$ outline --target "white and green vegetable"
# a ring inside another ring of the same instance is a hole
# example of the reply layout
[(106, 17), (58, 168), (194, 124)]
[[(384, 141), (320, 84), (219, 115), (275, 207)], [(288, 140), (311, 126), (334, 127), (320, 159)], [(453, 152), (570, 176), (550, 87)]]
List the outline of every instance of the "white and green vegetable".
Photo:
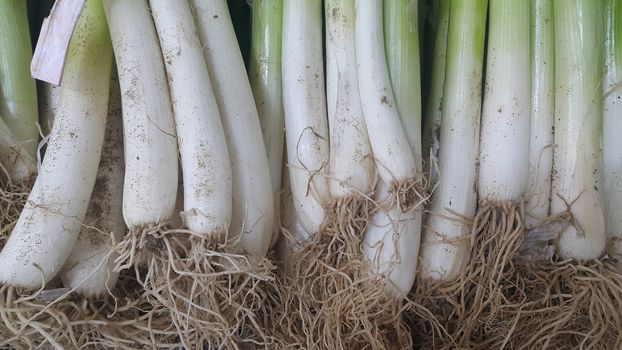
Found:
[(531, 27), (531, 116), (529, 152), (529, 175), (526, 196), (526, 228), (532, 228), (541, 223), (549, 214), (551, 186), (551, 176), (553, 156), (553, 127), (555, 111), (554, 80), (555, 67), (554, 44), (553, 0), (531, 0), (531, 7), (532, 20)]
[(604, 5), (605, 13), (605, 57), (604, 96), (603, 145), (603, 189), (605, 208), (605, 230), (608, 241), (607, 252), (617, 260), (618, 269), (622, 271), (622, 217), (619, 213), (622, 203), (622, 139), (619, 135), (622, 135), (622, 0), (607, 0)]
[(0, 60), (0, 115), (10, 130), (23, 148), (23, 153), (36, 160), (36, 153), (39, 136), (37, 127), (38, 117), (37, 92), (35, 81), (30, 74), (30, 63), (33, 53), (31, 44), (29, 23), (27, 13), (27, 0), (2, 0), (0, 4)]
[(122, 207), (123, 182), (124, 172), (122, 115), (120, 89), (115, 73), (111, 81), (108, 115), (106, 129), (97, 176), (91, 198), (78, 239), (60, 275), (62, 281), (65, 286), (84, 296), (93, 297), (101, 296), (111, 292), (118, 281), (119, 273), (114, 270), (117, 253), (113, 252), (115, 244), (121, 240), (126, 232), (126, 226), (123, 218)]
[(203, 235), (211, 234), (222, 235), (227, 231), (232, 219), (232, 178), (230, 160), (217, 102), (213, 91), (207, 66), (199, 40), (190, 6), (187, 2), (175, 3), (166, 0), (150, 0), (150, 5), (156, 27), (167, 72), (181, 161), (184, 191), (184, 210), (182, 215), (184, 223), (190, 230)]
[(325, 219), (324, 207), (331, 201), (327, 176), (329, 164), (329, 136), (326, 97), (324, 81), (322, 29), (322, 1), (314, 0), (284, 0), (283, 23), (282, 72), (287, 154), (291, 185), (297, 216), (304, 229), (311, 235), (317, 233)]
[(376, 179), (375, 165), (367, 132), (359, 91), (359, 84), (357, 72), (357, 60), (355, 44), (355, 0), (330, 0), (325, 2), (326, 24), (326, 83), (328, 122), (330, 135), (330, 173), (329, 188), (331, 196), (338, 205), (345, 205), (339, 201), (349, 197), (361, 199), (372, 192)]
[(599, 258), (605, 252), (605, 220), (601, 178), (602, 174), (602, 157), (600, 149), (602, 140), (603, 96), (602, 92), (604, 65), (603, 49), (604, 43), (603, 8), (601, 2), (580, 0), (572, 1), (555, 0), (554, 5), (555, 39), (555, 147), (554, 152), (551, 214), (555, 215), (570, 211), (572, 218), (557, 240), (557, 253), (563, 258), (571, 258), (582, 261)]
[[(388, 90), (393, 92), (397, 109), (410, 150), (415, 162), (414, 174), (410, 175), (416, 182), (415, 194), (423, 189), (421, 147), (421, 99), (418, 19), (418, 2), (412, 0), (384, 1), (384, 45), (386, 52), (387, 67), (391, 84)], [(415, 198), (413, 207), (407, 208), (394, 204), (390, 199), (390, 183), (383, 179), (379, 183), (376, 190), (376, 203), (391, 203), (385, 208), (381, 208), (373, 217), (364, 237), (363, 248), (372, 265), (372, 271), (385, 274), (390, 282), (390, 292), (399, 300), (404, 299), (412, 287), (417, 268), (423, 209), (423, 198)]]
[(203, 49), (219, 109), (229, 152), (232, 174), (232, 220), (228, 233), (231, 240), (241, 252), (254, 259), (261, 260), (269, 249), (273, 230), (274, 214), (273, 194), (270, 176), (270, 170), (261, 132), (261, 128), (257, 111), (250, 84), (235, 34), (226, 0), (192, 0), (199, 38)]
[(71, 252), (79, 234), (96, 178), (107, 119), (110, 78), (113, 55), (101, 1), (93, 0), (87, 2), (73, 36), (64, 73), (59, 109), (49, 141), (46, 154), (38, 176), (18, 221), (0, 255), (0, 282), (31, 289), (39, 288), (58, 274)]
[(155, 28), (148, 5), (147, 0), (126, 1), (122, 0), (103, 0), (114, 49), (122, 97), (125, 161), (125, 170), (123, 200), (123, 215), (128, 228), (135, 230), (155, 225), (169, 220), (173, 214), (176, 199), (178, 180), (178, 157), (177, 140), (169, 90), (162, 56)]
[(284, 141), (284, 121), (281, 60), (282, 49), (283, 0), (256, 0), (251, 3), (252, 13), (252, 36), (250, 58), (249, 77), (262, 128), (263, 138), (266, 149), (270, 170), (275, 208), (274, 230), (272, 238), (271, 245), (275, 244), (280, 234), (280, 192), (282, 173), (282, 165)]
[(468, 261), (470, 244), (469, 236), (471, 228), (460, 219), (456, 214), (472, 218), (476, 213), (477, 197), (476, 189), (477, 179), (477, 165), (479, 146), (482, 80), (484, 60), (484, 45), (488, 0), (451, 0), (447, 41), (446, 71), (442, 102), (442, 120), (440, 128), (439, 170), (440, 174), (432, 199), (430, 209), (425, 221), (422, 239), (420, 271), (424, 278), (441, 279), (449, 279), (457, 275)]

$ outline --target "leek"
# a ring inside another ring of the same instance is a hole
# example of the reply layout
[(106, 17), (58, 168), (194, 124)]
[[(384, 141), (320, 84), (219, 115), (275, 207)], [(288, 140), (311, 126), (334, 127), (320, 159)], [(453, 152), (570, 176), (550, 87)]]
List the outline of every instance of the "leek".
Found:
[(532, 0), (531, 5), (532, 20), (531, 31), (531, 121), (529, 157), (529, 175), (526, 196), (526, 228), (532, 228), (537, 225), (548, 216), (550, 204), (551, 177), (553, 150), (554, 94), (554, 40), (553, 5), (552, 0)]
[(602, 255), (605, 249), (605, 235), (602, 190), (600, 180), (602, 163), (601, 152), (603, 105), (602, 78), (604, 70), (603, 50), (604, 36), (601, 2), (588, 0), (556, 0), (554, 4), (555, 39), (555, 103), (556, 113), (554, 137), (555, 141), (553, 173), (553, 193), (551, 207), (551, 214), (556, 215), (570, 210), (573, 218), (560, 235), (557, 243), (558, 253), (562, 258), (572, 258), (583, 261), (598, 258)]
[(528, 176), (530, 124), (530, 2), (522, 0), (490, 0), (489, 29), (486, 62), (486, 77), (481, 126), (478, 189), (480, 200), (488, 201), (496, 205), (508, 201), (516, 204), (521, 198), (526, 189)]
[(0, 0), (0, 46), (3, 50), (0, 50), (0, 114), (17, 140), (21, 143), (25, 153), (34, 159), (38, 142), (38, 131), (36, 123), (38, 122), (37, 95), (35, 80), (30, 77), (30, 63), (33, 54), (26, 5), (26, 0)]
[(163, 60), (159, 45), (155, 27), (146, 0), (127, 1), (121, 0), (103, 0), (114, 49), (122, 97), (125, 161), (125, 170), (123, 200), (123, 215), (126, 223), (130, 230), (139, 231), (142, 227), (155, 225), (170, 219), (173, 214), (176, 199), (178, 180), (177, 141), (171, 103)]
[(314, 0), (285, 0), (283, 14), (283, 39), (282, 58), (283, 90), (287, 151), (291, 185), (297, 216), (306, 232), (312, 235), (318, 232), (325, 218), (324, 207), (331, 201), (327, 178), (329, 158), (329, 141), (326, 97), (324, 81), (322, 38), (322, 1)]
[(203, 235), (225, 236), (232, 218), (232, 177), (230, 159), (216, 99), (190, 7), (187, 2), (173, 3), (167, 0), (150, 0), (150, 5), (156, 27), (165, 64), (171, 96), (180, 155), (183, 181), (184, 209), (182, 216), (185, 226), (194, 232)]
[(280, 210), (280, 194), (284, 140), (284, 122), (281, 60), (283, 0), (254, 0), (252, 4), (252, 30), (249, 75), (251, 85), (261, 124), (264, 143), (266, 149), (270, 170), (275, 208), (275, 221), (271, 245), (275, 244), (280, 232), (279, 214)]
[[(421, 101), (419, 39), (417, 20), (418, 2), (414, 0), (384, 1), (384, 22), (385, 48), (389, 75), (397, 109), (412, 153), (415, 159), (415, 175), (418, 179), (422, 176), (421, 161)], [(390, 282), (392, 294), (399, 300), (405, 298), (413, 284), (417, 267), (421, 231), (422, 203), (419, 203), (408, 210), (403, 211), (397, 206), (386, 208), (374, 215), (364, 239), (364, 250), (372, 264), (372, 271), (385, 274)], [(378, 186), (376, 197), (378, 203), (383, 203), (389, 195), (389, 186), (385, 181), (381, 181)]]
[(442, 114), (443, 94), (445, 79), (446, 63), (447, 41), (451, 0), (440, 0), (437, 19), (433, 49), (433, 55), (431, 64), (432, 72), (430, 88), (428, 99), (423, 122), (422, 146), (423, 150), (424, 172), (428, 178), (428, 188), (432, 190), (438, 179), (438, 156)]
[(31, 289), (39, 288), (55, 276), (68, 258), (78, 237), (96, 178), (106, 123), (112, 62), (112, 50), (101, 1), (94, 0), (87, 2), (77, 25), (71, 42), (65, 69), (59, 107), (42, 167), (19, 219), (0, 255), (0, 282)]
[(605, 227), (608, 240), (608, 253), (618, 261), (618, 269), (622, 269), (622, 216), (618, 213), (622, 204), (622, 144), (620, 144), (620, 136), (622, 132), (622, 0), (606, 0), (605, 5), (605, 26), (606, 30), (605, 37), (605, 54), (606, 72), (604, 82), (605, 95), (604, 106), (603, 147), (603, 179), (605, 207)]
[(455, 213), (468, 217), (473, 217), (476, 211), (477, 199), (476, 189), (479, 142), (482, 82), (484, 58), (484, 43), (486, 27), (487, 0), (451, 0), (447, 42), (446, 70), (442, 106), (443, 115), (440, 133), (440, 140), (444, 146), (440, 148), (439, 157), (440, 178), (432, 199), (430, 213), (425, 220), (421, 249), (421, 272), (424, 278), (448, 279), (458, 274), (468, 261), (470, 228), (454, 215)]
[(330, 135), (330, 193), (334, 200), (338, 202), (347, 198), (361, 197), (371, 193), (375, 184), (375, 167), (365, 123), (359, 91), (359, 83), (357, 74), (355, 40), (355, 0), (330, 0), (325, 2), (326, 24), (326, 82), (328, 119)]
[(263, 142), (258, 114), (251, 88), (226, 2), (222, 0), (191, 0), (200, 41), (204, 49), (204, 53), (218, 105), (228, 147), (232, 173), (232, 221), (229, 229), (230, 239), (240, 251), (246, 253), (248, 257), (258, 261), (264, 258), (270, 246), (273, 229), (274, 215), (274, 202), (268, 160)]

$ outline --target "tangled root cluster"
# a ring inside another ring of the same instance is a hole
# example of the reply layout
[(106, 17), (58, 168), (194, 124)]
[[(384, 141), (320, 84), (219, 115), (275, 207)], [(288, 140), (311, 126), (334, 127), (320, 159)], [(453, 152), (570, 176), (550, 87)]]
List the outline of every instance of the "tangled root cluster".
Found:
[[(361, 249), (363, 236), (375, 207), (369, 200), (355, 197), (345, 197), (337, 200), (327, 208), (325, 224), (308, 242), (303, 243), (290, 241), (286, 243), (290, 248), (289, 266), (284, 269), (289, 272), (281, 277), (280, 284), (283, 290), (281, 303), (276, 307), (279, 337), (292, 348), (323, 349), (408, 349), (412, 347), (410, 331), (402, 317), (403, 311), (401, 303), (392, 298), (383, 284), (387, 283), (382, 276), (371, 274), (369, 265)], [(401, 193), (402, 197), (394, 196), (396, 202), (409, 202), (411, 198)]]
[(121, 245), (118, 268), (129, 268), (134, 271), (137, 282), (144, 289), (147, 302), (156, 310), (166, 310), (164, 317), (170, 321), (183, 347), (191, 349), (200, 349), (208, 346), (216, 348), (238, 349), (247, 346), (255, 348), (272, 348), (277, 341), (264, 328), (272, 324), (270, 305), (274, 305), (279, 297), (277, 288), (271, 286), (275, 279), (273, 272), (275, 268), (269, 259), (252, 261), (243, 255), (231, 253), (235, 248), (227, 243), (221, 243), (218, 237), (197, 235), (189, 231), (180, 229), (168, 229), (164, 226), (132, 231)]
[(35, 349), (48, 347), (61, 348), (106, 348), (125, 349), (148, 348), (179, 348), (181, 344), (176, 340), (177, 333), (165, 316), (167, 311), (154, 308), (148, 303), (145, 293), (141, 290), (135, 280), (129, 274), (125, 273), (120, 276), (118, 287), (109, 295), (98, 298), (86, 298), (73, 294), (65, 288), (56, 289), (53, 282), (48, 289), (34, 292), (22, 291), (13, 287), (5, 286), (0, 289), (0, 314), (2, 318), (3, 326), (0, 330), (0, 346), (11, 346), (17, 349)]
[(525, 234), (520, 212), (516, 206), (508, 205), (498, 206), (484, 203), (473, 224), (470, 262), (461, 275), (450, 281), (440, 282), (418, 281), (410, 297), (412, 303), (408, 313), (408, 322), (412, 328), (415, 342), (420, 348), (451, 349), (490, 349), (495, 348), (518, 349), (613, 349), (622, 347), (622, 277), (608, 261), (596, 261), (581, 265), (572, 261), (524, 259), (521, 255)]

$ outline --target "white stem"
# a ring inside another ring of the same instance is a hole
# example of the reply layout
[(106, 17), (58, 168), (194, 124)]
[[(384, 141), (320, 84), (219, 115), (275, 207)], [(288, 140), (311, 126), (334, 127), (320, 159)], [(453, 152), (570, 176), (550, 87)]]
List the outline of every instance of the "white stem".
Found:
[(386, 182), (390, 184), (408, 181), (416, 177), (417, 166), (397, 110), (387, 67), (384, 46), (382, 11), (382, 0), (356, 0), (356, 48), (360, 94), (368, 132), (379, 175)]
[(601, 184), (602, 159), (601, 152), (603, 105), (602, 78), (604, 70), (602, 53), (604, 40), (601, 3), (596, 1), (555, 1), (554, 6), (555, 38), (555, 84), (556, 88), (555, 101), (556, 114), (555, 125), (555, 141), (553, 174), (553, 191), (551, 207), (551, 214), (556, 215), (565, 212), (570, 209), (573, 219), (561, 234), (557, 243), (558, 253), (562, 258), (573, 258), (581, 261), (599, 258), (605, 249), (604, 207)]
[(622, 205), (622, 79), (622, 17), (622, 1), (616, 0), (606, 0), (605, 5), (606, 22), (605, 53), (606, 72), (604, 82), (604, 91), (605, 95), (604, 106), (603, 147), (603, 190), (605, 205), (605, 224), (606, 234), (609, 241), (608, 253), (618, 261), (618, 269), (622, 271), (622, 216), (619, 212)]
[(324, 207), (330, 200), (329, 186), (327, 177), (329, 164), (329, 136), (324, 85), (323, 53), (322, 44), (322, 0), (285, 0), (283, 14), (283, 39), (282, 58), (284, 106), (286, 133), (286, 139), (291, 185), (298, 218), (306, 231), (315, 234), (324, 220)]
[(114, 261), (118, 254), (112, 253), (114, 244), (121, 240), (126, 231), (122, 210), (123, 179), (124, 174), (122, 116), (120, 88), (117, 77), (113, 74), (110, 91), (110, 104), (104, 142), (96, 180), (82, 229), (71, 253), (60, 276), (65, 286), (84, 296), (99, 296), (104, 295), (113, 289), (117, 282), (119, 273), (113, 271), (115, 265)]
[(201, 234), (221, 234), (227, 231), (231, 218), (232, 176), (228, 150), (217, 104), (190, 7), (187, 2), (174, 3), (167, 0), (150, 0), (151, 9), (158, 34), (167, 72), (177, 132), (183, 176), (184, 196), (184, 222), (189, 229)]
[[(365, 234), (362, 245), (365, 254), (370, 261), (372, 273), (384, 274), (389, 282), (387, 291), (398, 300), (403, 300), (411, 290), (416, 274), (420, 240), (420, 235), (414, 232), (420, 232), (421, 226), (422, 211), (413, 209), (403, 213), (399, 206), (394, 205), (390, 208), (383, 208), (373, 216)], [(375, 197), (379, 204), (386, 200), (389, 195), (389, 185), (383, 181), (379, 181)]]
[(123, 202), (123, 214), (127, 225), (131, 229), (144, 225), (151, 225), (169, 220), (173, 213), (177, 191), (178, 163), (177, 141), (170, 97), (163, 60), (154, 24), (146, 0), (104, 0), (105, 8), (117, 64), (122, 95), (125, 156), (125, 172)]
[(46, 156), (27, 202), (10, 237), (0, 255), (0, 282), (31, 289), (38, 288), (55, 276), (68, 258), (76, 242), (96, 178), (106, 123), (112, 58), (112, 50), (100, 1), (94, 0), (87, 2), (73, 35), (64, 73), (59, 111), (50, 138)]
[(358, 87), (359, 83), (357, 74), (355, 40), (355, 0), (330, 0), (325, 2), (326, 24), (326, 45), (327, 75), (326, 79), (328, 120), (330, 133), (330, 192), (333, 197), (341, 197), (358, 193), (369, 194), (373, 189), (376, 176), (375, 165), (368, 136)]
[[(311, 236), (306, 232), (298, 219), (291, 189), (291, 183), (289, 177), (289, 168), (287, 165), (287, 156), (285, 155), (283, 162), (282, 182), (280, 198), (281, 204), (281, 229), (287, 231), (290, 237), (282, 235), (277, 247), (277, 253), (278, 259), (281, 263), (286, 274), (291, 272), (294, 262), (295, 255), (292, 254), (296, 243), (307, 241)], [(290, 241), (291, 238), (294, 242)]]
[(192, 0), (199, 37), (204, 48), (204, 52), (218, 104), (228, 146), (232, 172), (233, 195), (232, 208), (232, 221), (229, 232), (233, 239), (239, 239), (236, 247), (257, 259), (264, 258), (269, 248), (273, 229), (274, 209), (270, 172), (257, 111), (249, 81), (225, 0)]
[(553, 0), (532, 0), (531, 5), (532, 20), (531, 29), (531, 124), (529, 158), (529, 171), (528, 186), (526, 196), (526, 225), (529, 229), (539, 224), (549, 215), (553, 148), (554, 96), (554, 41)]
[(259, 116), (270, 169), (275, 209), (274, 229), (271, 241), (271, 247), (276, 243), (280, 235), (281, 226), (280, 219), (280, 196), (284, 142), (284, 122), (281, 60), (283, 8), (283, 0), (253, 0), (252, 5), (252, 31), (249, 76)]
[(528, 175), (530, 124), (530, 100), (531, 96), (530, 75), (530, 1), (494, 0), (490, 2), (490, 9), (486, 64), (486, 80), (484, 90), (484, 100), (482, 110), (478, 193), (480, 198), (496, 201), (518, 201), (526, 190)]
[(422, 137), (423, 145), (424, 172), (428, 177), (428, 188), (433, 189), (438, 180), (439, 175), (437, 167), (440, 146), (439, 142), (443, 109), (442, 109), (446, 67), (447, 37), (448, 33), (450, 6), (451, 0), (441, 0), (433, 2), (438, 6), (438, 14), (436, 18), (436, 25), (433, 54), (431, 82), (426, 111), (424, 116)]
[(440, 138), (442, 144), (439, 155), (440, 177), (432, 198), (430, 213), (426, 219), (422, 238), (420, 271), (424, 278), (448, 279), (460, 272), (468, 260), (470, 226), (459, 220), (454, 213), (470, 218), (474, 217), (476, 209), (477, 199), (476, 189), (477, 169), (476, 165), (479, 151), (479, 136), (484, 45), (486, 26), (487, 0), (453, 0), (451, 6), (451, 17), (449, 22), (446, 73), (442, 105), (443, 116)]

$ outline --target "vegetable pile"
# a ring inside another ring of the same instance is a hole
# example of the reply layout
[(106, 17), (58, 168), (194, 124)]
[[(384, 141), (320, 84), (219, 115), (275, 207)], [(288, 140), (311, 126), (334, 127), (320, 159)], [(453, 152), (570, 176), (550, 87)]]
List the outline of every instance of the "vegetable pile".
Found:
[(40, 29), (43, 17), (59, 15), (51, 1), (0, 0), (0, 347), (22, 348), (307, 349), (482, 349), (499, 348), (610, 349), (622, 347), (622, 177), (622, 0), (254, 0), (248, 3), (240, 0), (86, 0), (73, 31), (59, 87), (30, 77), (34, 43), (53, 39), (54, 30)]

